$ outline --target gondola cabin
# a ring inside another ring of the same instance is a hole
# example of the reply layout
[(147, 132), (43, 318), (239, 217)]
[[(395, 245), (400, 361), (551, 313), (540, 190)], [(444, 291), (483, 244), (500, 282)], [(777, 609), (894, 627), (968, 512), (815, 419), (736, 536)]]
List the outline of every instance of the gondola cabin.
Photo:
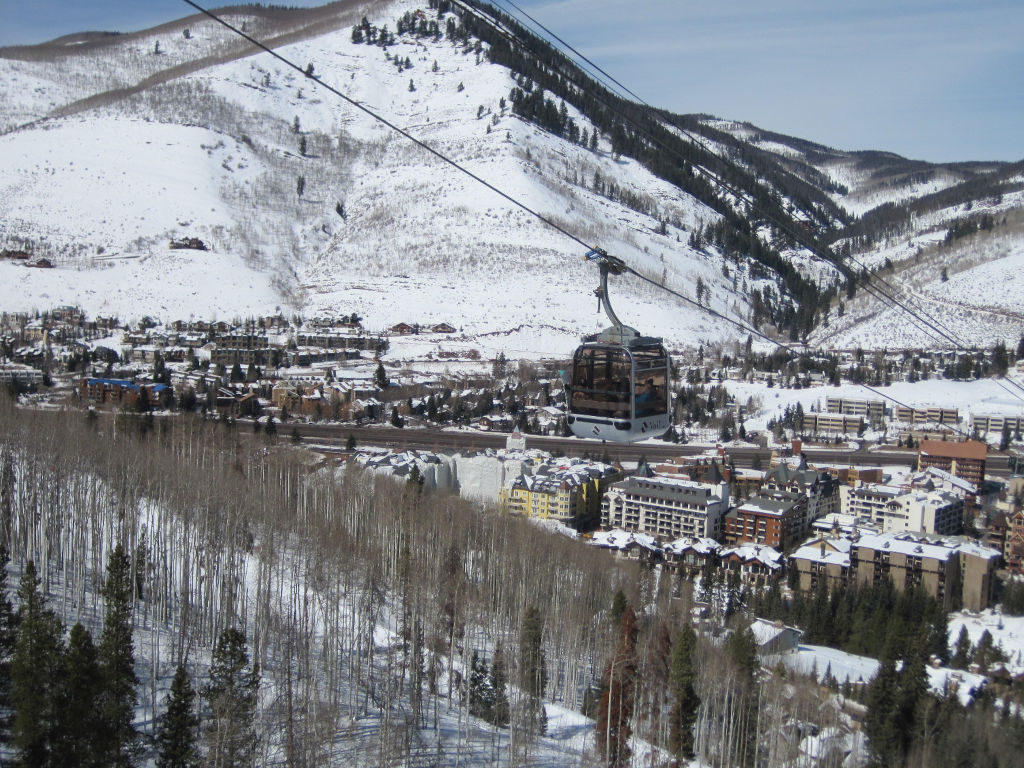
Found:
[(669, 357), (659, 339), (650, 337), (614, 338), (607, 331), (585, 341), (575, 352), (571, 373), (568, 407), (568, 425), (575, 436), (618, 442), (632, 442), (662, 435), (671, 427), (669, 406), (670, 370)]

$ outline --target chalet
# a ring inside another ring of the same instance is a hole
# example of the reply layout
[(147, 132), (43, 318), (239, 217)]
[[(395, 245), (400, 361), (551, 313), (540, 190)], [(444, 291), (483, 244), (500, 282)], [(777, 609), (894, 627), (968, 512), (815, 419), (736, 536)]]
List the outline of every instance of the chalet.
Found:
[(31, 258), (30, 254), (24, 251), (18, 250), (3, 250), (0, 254), (0, 258), (6, 259), (27, 261)]
[(618, 556), (628, 559), (639, 560), (644, 562), (653, 563), (660, 561), (662, 555), (654, 537), (646, 534), (615, 529), (608, 531), (601, 531), (595, 532), (590, 542), (594, 546), (612, 551)]
[(684, 537), (671, 542), (663, 547), (665, 561), (668, 567), (689, 578), (693, 578), (704, 570), (710, 562), (716, 560), (721, 546), (715, 539), (704, 537)]
[(515, 418), (506, 414), (493, 414), (480, 417), (477, 423), (480, 429), (487, 431), (511, 432), (516, 424)]
[(764, 546), (749, 544), (744, 544), (739, 546), (723, 550), (719, 555), (719, 563), (722, 568), (732, 573), (736, 573), (744, 583), (761, 586), (765, 586), (781, 574), (782, 564), (782, 556), (780, 552), (769, 546)]
[(412, 334), (416, 331), (409, 323), (401, 322), (391, 327), (390, 332), (397, 335), (407, 335)]
[(437, 333), (444, 333), (448, 334), (456, 332), (456, 328), (447, 323), (443, 322), (431, 327), (431, 331)]
[(251, 391), (235, 390), (223, 387), (218, 389), (215, 401), (215, 407), (219, 415), (244, 416), (255, 417), (259, 415), (260, 409), (257, 395)]
[(59, 323), (70, 324), (79, 324), (84, 320), (85, 316), (84, 311), (80, 308), (73, 306), (65, 305), (52, 310), (49, 314), (53, 320)]
[(31, 268), (39, 268), (48, 269), (53, 268), (53, 263), (48, 259), (44, 257), (42, 257), (26, 262), (24, 266)]

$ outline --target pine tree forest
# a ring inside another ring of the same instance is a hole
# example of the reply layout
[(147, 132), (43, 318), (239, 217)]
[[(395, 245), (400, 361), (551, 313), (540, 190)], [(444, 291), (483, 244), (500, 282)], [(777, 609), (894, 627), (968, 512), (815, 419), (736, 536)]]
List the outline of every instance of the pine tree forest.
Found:
[[(20, 409), (0, 401), (0, 533), (11, 558), (0, 604), (0, 700), (7, 702), (0, 725), (4, 751), (25, 765), (79, 765), (240, 766), (419, 765), (630, 765), (678, 765), (695, 756), (710, 766), (769, 766), (800, 759), (794, 723), (849, 730), (851, 718), (817, 682), (761, 668), (741, 613), (733, 617), (735, 631), (713, 635), (690, 626), (690, 585), (452, 496), (352, 469), (324, 466), (289, 444), (270, 451), (258, 436), (201, 418), (160, 419), (149, 431), (135, 430), (130, 419), (96, 419)], [(559, 758), (545, 745), (553, 711), (584, 712), (596, 722), (584, 751)], [(946, 741), (970, 742), (991, 724), (942, 703)], [(1024, 732), (1016, 723), (987, 740), (996, 767), (1018, 752)], [(901, 710), (916, 728), (919, 698)], [(926, 743), (912, 737), (898, 746), (906, 755)]]

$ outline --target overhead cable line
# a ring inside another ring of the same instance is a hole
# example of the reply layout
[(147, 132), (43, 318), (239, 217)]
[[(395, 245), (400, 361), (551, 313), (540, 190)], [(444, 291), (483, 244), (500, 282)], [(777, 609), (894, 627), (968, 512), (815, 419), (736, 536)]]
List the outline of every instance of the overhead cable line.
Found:
[[(664, 151), (680, 160), (759, 213), (809, 251), (812, 257), (842, 272), (842, 259), (824, 248), (829, 255), (822, 255), (816, 251), (822, 247), (815, 243), (809, 244), (792, 221), (778, 217), (760, 205), (754, 196), (728, 181), (717, 172), (703, 164), (691, 161), (679, 154), (675, 147), (667, 145), (646, 126), (639, 123), (631, 116), (592, 92), (591, 97), (621, 120), (629, 124)], [(965, 348), (957, 339), (912, 309), (903, 305), (894, 297), (871, 284), (869, 270), (858, 261), (866, 278), (848, 267), (849, 279), (863, 288), (882, 303), (904, 309), (918, 328), (937, 341), (943, 340), (958, 348)], [(507, 4), (517, 9), (539, 29), (553, 38), (577, 56), (593, 70), (604, 76), (607, 81), (600, 83), (620, 99), (627, 99), (608, 84), (609, 80), (653, 114), (658, 111), (560, 37), (509, 0), (492, 0), (497, 5)], [(500, 19), (495, 19), (464, 0), (453, 0), (454, 4), (486, 23), (513, 45), (524, 48), (539, 60), (540, 53), (511, 32), (499, 26)], [(666, 123), (711, 157), (725, 165), (731, 164), (720, 156), (700, 137), (671, 121), (663, 121), (654, 114), (655, 119), (664, 127)], [(570, 80), (573, 86), (582, 91), (586, 89), (586, 85), (575, 80)], [(509, 12), (507, 18), (518, 23), (519, 19)], [(531, 33), (543, 40), (538, 32)]]
[[(325, 89), (402, 136), (440, 160), (461, 172), (527, 213), (589, 251), (593, 246), (548, 217), (535, 210), (467, 168), (341, 91), (325, 82), (320, 77), (314, 77), (299, 65), (192, 0), (182, 0), (213, 20), (309, 79), (315, 84)], [(755, 328), (703, 305), (696, 301), (664, 286), (659, 286), (706, 313), (768, 342), (777, 344), (792, 354), (796, 354), (789, 347), (769, 337)], [(658, 285), (656, 282), (627, 266), (627, 271), (648, 282)]]
[[(325, 82), (320, 77), (314, 77), (299, 65), (231, 24), (192, 0), (182, 1), (292, 69), (394, 131), (435, 157), (471, 178), (522, 210), (541, 221), (589, 251), (592, 247), (579, 237), (544, 215), (536, 211), (393, 123), (343, 92)], [(625, 270), (641, 280), (661, 289), (712, 316), (761, 339), (796, 357), (797, 353), (787, 345), (740, 321), (722, 314), (649, 277), (626, 264)], [(862, 386), (903, 407), (909, 407), (892, 397), (861, 384)]]
[[(861, 268), (862, 273), (850, 268), (850, 278), (883, 304), (906, 312), (918, 328), (936, 340), (943, 339), (961, 352), (971, 352), (954, 331), (919, 307), (915, 308), (898, 298), (899, 289), (880, 276), (871, 272), (867, 266), (851, 255), (847, 258)], [(723, 179), (715, 171), (693, 162), (692, 167), (704, 174), (735, 197), (745, 202), (808, 249), (812, 256), (837, 268), (841, 266), (842, 258), (831, 251), (828, 247), (806, 242), (791, 220), (779, 218), (761, 206), (753, 196)], [(570, 51), (591, 68), (632, 98), (657, 118), (656, 109), (582, 53), (511, 0), (491, 0), (514, 21), (519, 22), (515, 15), (507, 11), (507, 6), (511, 6), (541, 31)], [(686, 162), (673, 147), (667, 146), (640, 123), (592, 93), (595, 100), (640, 131), (666, 151)], [(490, 24), (513, 44), (526, 48), (538, 59), (538, 52), (507, 31), (496, 26), (496, 21), (463, 0), (453, 0), (456, 4)], [(699, 137), (671, 121), (667, 123), (711, 156), (723, 163), (728, 164)], [(996, 377), (995, 382), (1006, 392), (1023, 401), (1024, 397), (1008, 388)], [(1008, 377), (1007, 382), (1023, 393), (1024, 387)], [(586, 87), (575, 80), (572, 85), (579, 89)], [(817, 248), (822, 248), (828, 255), (817, 254)], [(871, 281), (883, 283), (888, 292)], [(544, 36), (534, 32), (542, 41)], [(605, 81), (604, 85), (614, 92)]]

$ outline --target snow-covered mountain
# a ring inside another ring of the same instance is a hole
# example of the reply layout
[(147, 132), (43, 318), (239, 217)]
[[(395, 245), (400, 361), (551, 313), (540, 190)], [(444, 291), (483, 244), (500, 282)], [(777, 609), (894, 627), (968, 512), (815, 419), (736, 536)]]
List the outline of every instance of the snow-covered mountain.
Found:
[[(296, 71), (210, 20), (196, 16), (128, 36), (82, 35), (31, 48), (0, 49), (0, 248), (23, 249), (54, 261), (55, 269), (33, 269), (0, 260), (0, 309), (29, 311), (72, 302), (96, 314), (169, 319), (358, 312), (370, 328), (445, 321), (514, 357), (565, 354), (579, 334), (606, 325), (593, 297), (598, 271), (583, 261), (584, 248), (319, 85), (330, 85), (589, 244), (600, 246), (651, 278), (725, 315), (771, 330), (757, 306), (774, 302), (774, 318), (806, 301), (793, 290), (794, 280), (839, 286), (841, 272), (782, 235), (777, 221), (720, 187), (691, 194), (649, 170), (655, 163), (622, 152), (622, 139), (552, 92), (541, 95), (564, 105), (562, 119), (598, 141), (569, 140), (513, 114), (510, 95), (527, 77), (492, 61), (490, 44), (464, 32), (449, 34), (461, 17), (407, 0), (371, 3), (341, 2), (313, 10), (234, 8), (225, 17), (316, 77)], [(1003, 164), (898, 172), (900, 158), (884, 163), (708, 118), (665, 116), (722, 158), (715, 165), (763, 185), (765, 196), (821, 239), (857, 244), (856, 235), (842, 236), (880, 203), (908, 202), (1007, 169)], [(935, 311), (962, 312), (973, 320), (965, 336), (987, 344), (993, 332), (1015, 340), (1015, 285), (998, 276), (1022, 258), (1019, 235), (1009, 223), (939, 247), (954, 214), (946, 208), (915, 216), (908, 231), (851, 256), (871, 268), (892, 260), (897, 280)], [(746, 333), (634, 278), (620, 278), (611, 293), (621, 319), (680, 348), (706, 341), (742, 340)], [(904, 318), (857, 299), (807, 311), (817, 323), (812, 342), (866, 346), (928, 343)], [(707, 233), (735, 228), (737, 220), (782, 254), (778, 265), (740, 255)], [(985, 209), (1016, 222), (1022, 199), (1018, 189)], [(172, 238), (200, 237), (210, 251), (170, 250)], [(374, 33), (387, 29), (387, 46), (352, 31), (365, 18)], [(960, 247), (984, 238), (969, 267)], [(1001, 290), (975, 296), (983, 275)], [(977, 314), (982, 298), (994, 314)]]

